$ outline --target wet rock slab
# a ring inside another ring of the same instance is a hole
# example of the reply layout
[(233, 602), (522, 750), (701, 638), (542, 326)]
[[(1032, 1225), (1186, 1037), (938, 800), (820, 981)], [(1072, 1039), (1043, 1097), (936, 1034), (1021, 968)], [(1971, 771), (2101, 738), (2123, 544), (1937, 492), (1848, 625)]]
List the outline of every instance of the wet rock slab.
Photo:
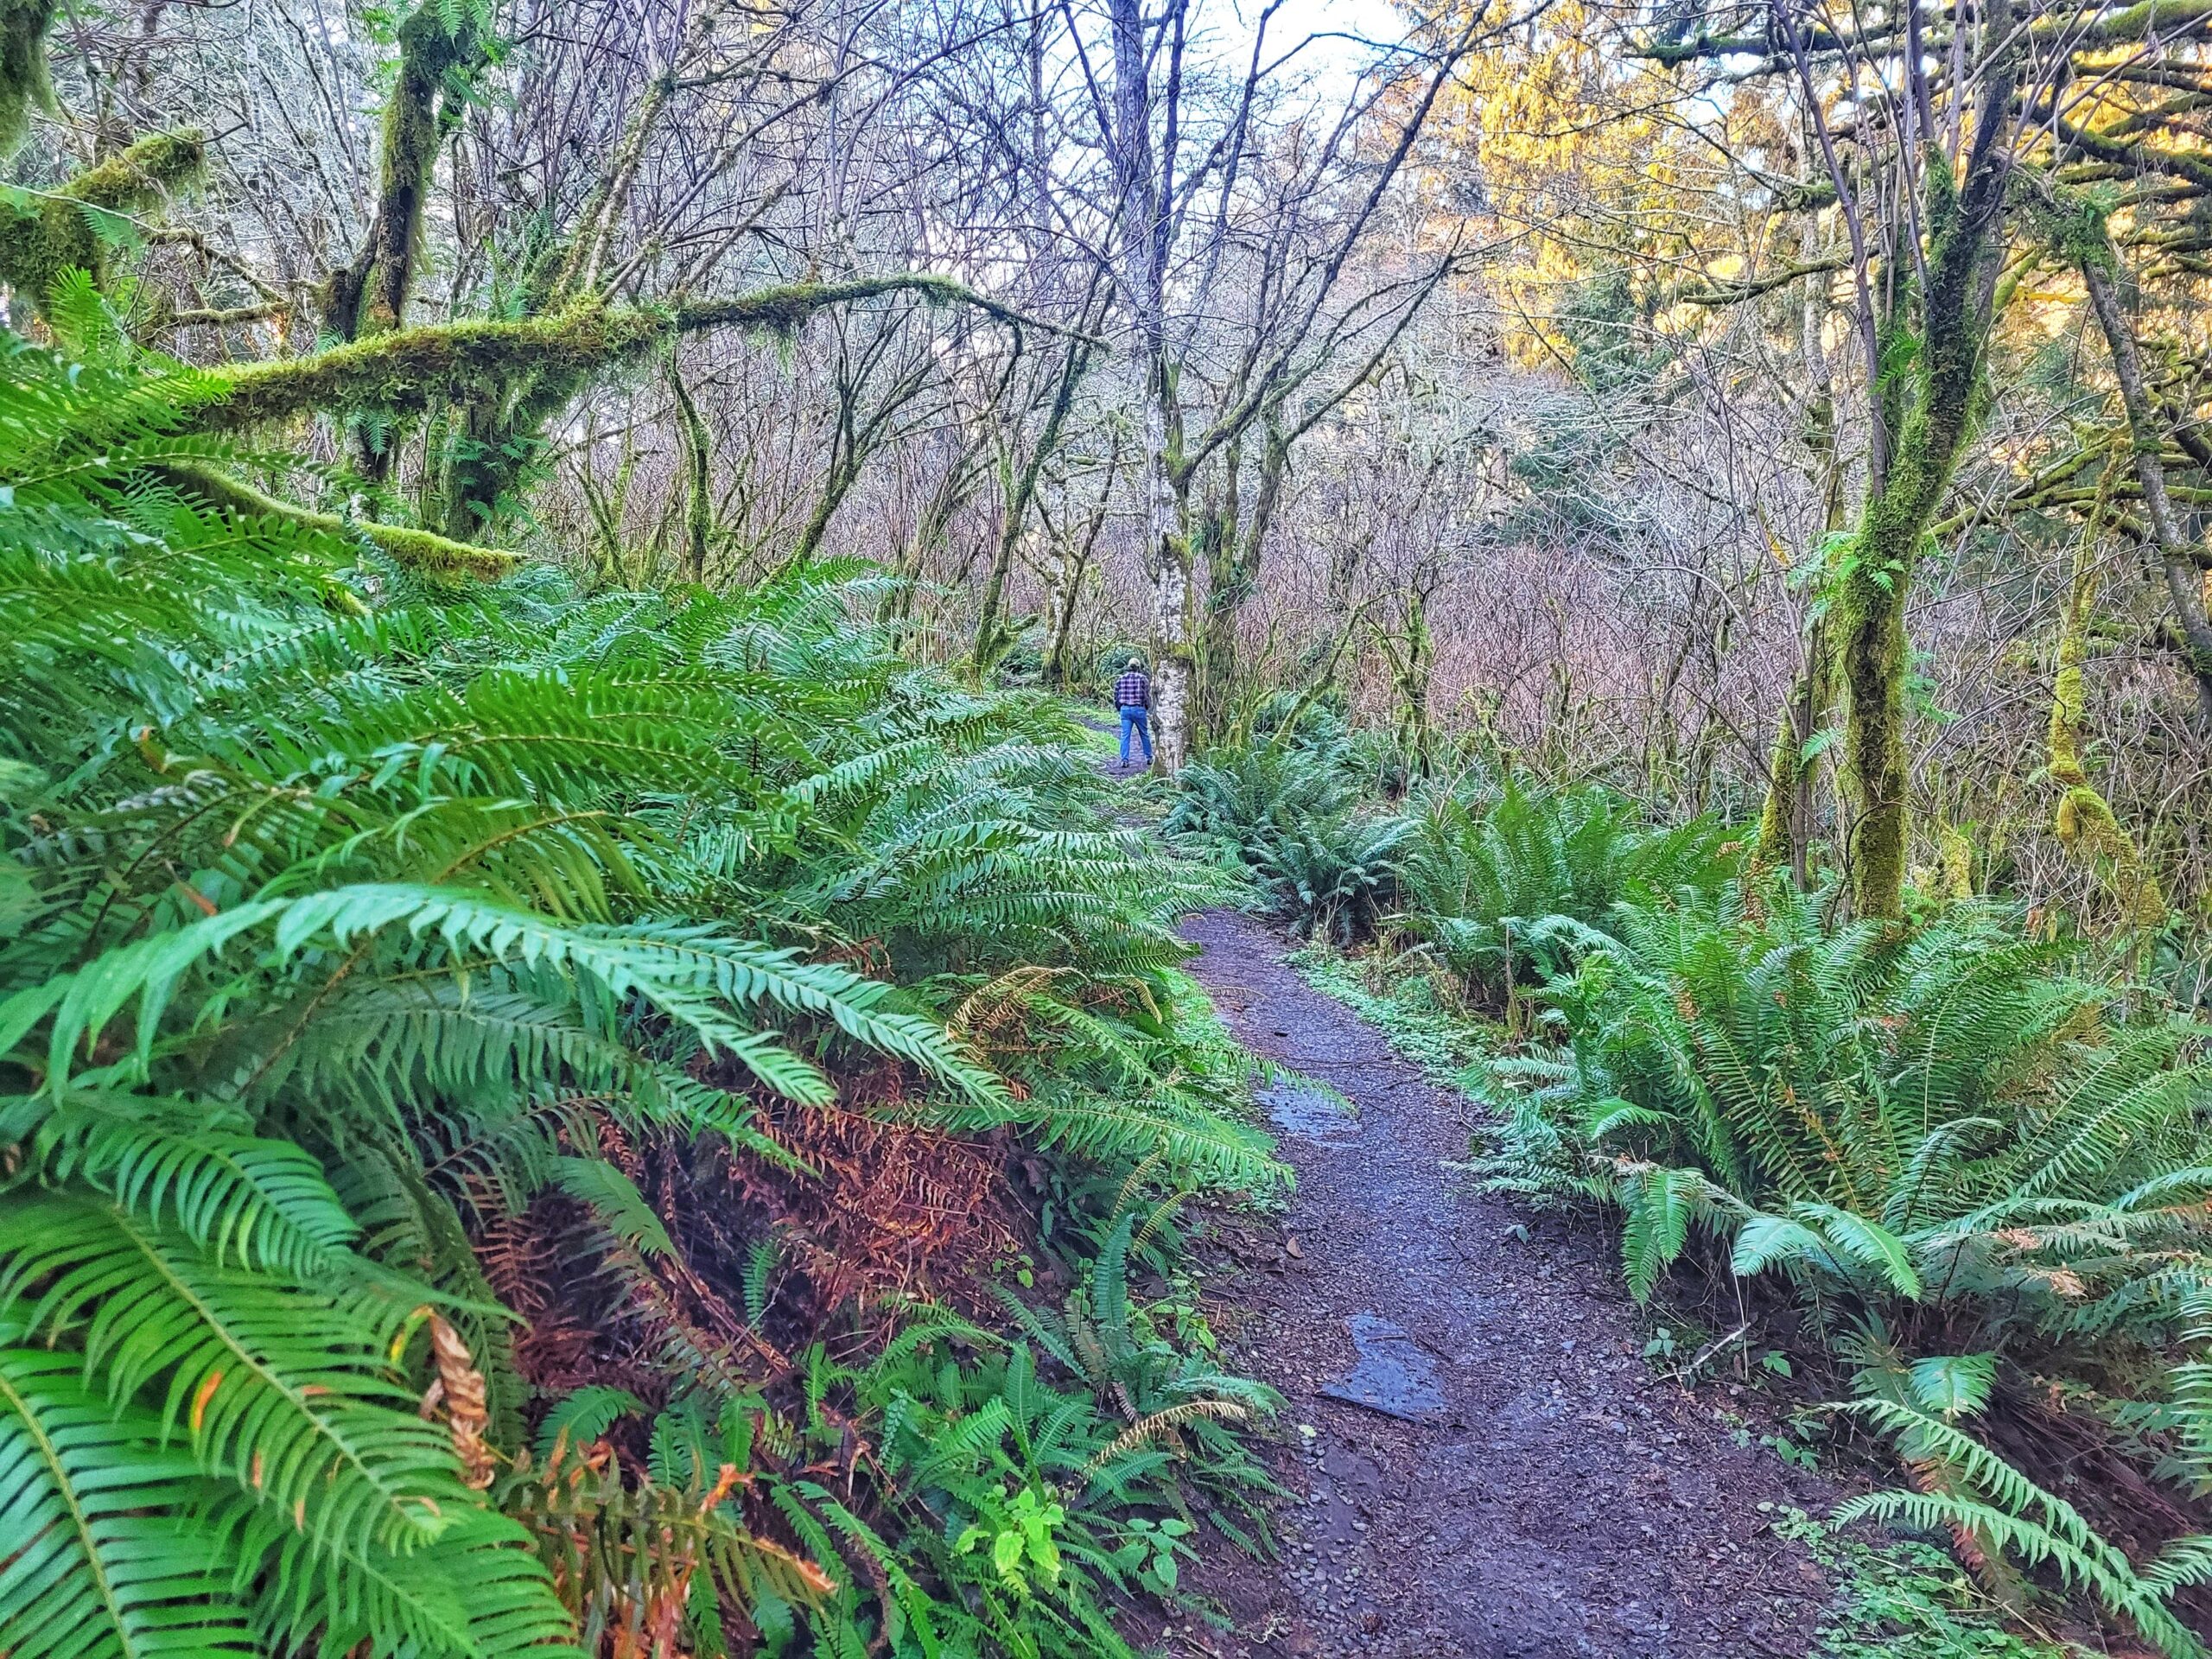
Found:
[(1351, 1314), (1345, 1321), (1358, 1357), (1351, 1370), (1339, 1380), (1319, 1389), (1325, 1397), (1363, 1407), (1409, 1422), (1426, 1422), (1441, 1416), (1446, 1407), (1436, 1359), (1400, 1326), (1370, 1311)]
[(1285, 1078), (1266, 1084), (1255, 1091), (1255, 1099), (1268, 1112), (1271, 1121), (1281, 1132), (1325, 1145), (1339, 1145), (1357, 1139), (1359, 1127), (1357, 1118), (1332, 1090), (1297, 1078)]

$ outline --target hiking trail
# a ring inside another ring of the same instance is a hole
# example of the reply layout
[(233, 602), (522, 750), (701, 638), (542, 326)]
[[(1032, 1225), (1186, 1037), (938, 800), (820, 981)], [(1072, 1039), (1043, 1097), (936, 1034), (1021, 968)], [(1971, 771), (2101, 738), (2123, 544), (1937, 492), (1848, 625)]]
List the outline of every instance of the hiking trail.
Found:
[(1190, 918), (1183, 931), (1203, 951), (1188, 965), (1234, 1034), (1249, 1050), (1339, 1090), (1357, 1109), (1352, 1118), (1317, 1090), (1267, 1090), (1297, 1187), (1279, 1230), (1264, 1217), (1228, 1223), (1226, 1262), (1207, 1281), (1234, 1363), (1285, 1395), (1278, 1560), (1258, 1563), (1212, 1536), (1190, 1582), (1232, 1619), (1226, 1632), (1194, 1618), (1170, 1627), (1165, 1650), (1227, 1659), (1387, 1656), (1390, 1659), (1740, 1659), (1807, 1653), (1828, 1590), (1804, 1552), (1775, 1535), (1760, 1503), (1825, 1512), (1834, 1495), (1820, 1478), (1787, 1468), (1732, 1415), (1725, 1387), (1691, 1389), (1653, 1376), (1609, 1240), (1597, 1229), (1461, 1190), (1444, 1165), (1467, 1154), (1467, 1103), (1435, 1086), (1375, 1027), (1302, 980), (1284, 960), (1285, 941), (1260, 920), (1219, 910)]

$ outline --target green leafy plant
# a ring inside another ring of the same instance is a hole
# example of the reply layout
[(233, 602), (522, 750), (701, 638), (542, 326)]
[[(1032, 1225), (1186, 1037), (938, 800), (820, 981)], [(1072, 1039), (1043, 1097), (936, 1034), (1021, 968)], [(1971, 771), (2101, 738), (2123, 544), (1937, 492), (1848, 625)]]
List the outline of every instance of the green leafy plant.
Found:
[[(807, 1156), (825, 1136), (912, 1146), (995, 1192), (1018, 1141), (1076, 1176), (1135, 1190), (1266, 1189), (1282, 1174), (1238, 1109), (1236, 1074), (1182, 1039), (1173, 916), (1209, 886), (1090, 810), (1099, 786), (1042, 699), (971, 693), (900, 663), (867, 623), (869, 571), (814, 567), (747, 594), (577, 594), (550, 570), (462, 591), (341, 520), (208, 482), (256, 468), (313, 480), (292, 462), (179, 434), (205, 378), (136, 353), (62, 292), (53, 315), (99, 348), (87, 363), (0, 342), (0, 1642), (14, 1657), (347, 1649), (478, 1656), (599, 1644), (715, 1652), (810, 1641), (841, 1655), (903, 1632), (981, 1628), (932, 1586), (967, 1581), (949, 1554), (912, 1569), (870, 1520), (907, 1512), (899, 1479), (833, 1492), (806, 1472), (885, 1401), (829, 1360), (778, 1284), (817, 1273), (817, 1321), (847, 1317), (837, 1261), (785, 1262), (774, 1224), (831, 1176)], [(1121, 1651), (1108, 1619), (1065, 1612), (1071, 1653)]]
[(1514, 983), (1538, 984), (1560, 960), (1548, 932), (1536, 925), (1551, 916), (1596, 923), (1618, 900), (1637, 893), (1666, 895), (1683, 887), (1709, 893), (1735, 868), (1734, 846), (1722, 825), (1705, 817), (1674, 829), (1652, 829), (1636, 804), (1602, 787), (1535, 788), (1509, 773), (1496, 798), (1468, 798), (1442, 787), (1424, 791), (1410, 806), (1400, 868), (1404, 925), (1478, 992), (1501, 997)]
[[(2186, 1019), (2126, 1015), (2110, 988), (2065, 975), (2049, 949), (2025, 944), (2001, 912), (1958, 906), (1909, 934), (1871, 924), (1824, 927), (1819, 899), (1777, 887), (1725, 888), (1713, 901), (1618, 905), (1602, 931), (1563, 917), (1541, 930), (1570, 966), (1542, 994), (1570, 1041), (1564, 1055), (1492, 1071), (1512, 1109), (1497, 1150), (1477, 1166), (1497, 1186), (1609, 1200), (1622, 1211), (1624, 1272), (1638, 1300), (1652, 1297), (1669, 1268), (1710, 1239), (1739, 1280), (1780, 1281), (1856, 1371), (1859, 1420), (1894, 1440), (1921, 1489), (1860, 1500), (1848, 1512), (1891, 1515), (1952, 1531), (1998, 1573), (2006, 1556), (2088, 1591), (2172, 1654), (2199, 1650), (2169, 1603), (2202, 1569), (2200, 1541), (2190, 1538), (2139, 1572), (2069, 1504), (1982, 1446), (1966, 1427), (1988, 1407), (2009, 1351), (2032, 1352), (2039, 1367), (2090, 1364), (2096, 1347), (2124, 1341), (2152, 1356), (2192, 1343), (2208, 1269), (2205, 1196), (2212, 1183), (2202, 1119), (2212, 1090), (2205, 1029)], [(2169, 1395), (2168, 1433), (2181, 1469), (2202, 1439), (2196, 1363), (2184, 1349)]]
[(1033, 1582), (1048, 1588), (1058, 1585), (1063, 1563), (1055, 1534), (1067, 1518), (1062, 1505), (1039, 1495), (1036, 1489), (1023, 1486), (988, 1512), (985, 1522), (968, 1525), (953, 1544), (957, 1555), (980, 1549), (987, 1551), (991, 1567), (1010, 1587), (1027, 1595)]
[(1397, 819), (1357, 809), (1339, 741), (1318, 745), (1272, 741), (1223, 749), (1186, 767), (1178, 780), (1179, 795), (1162, 823), (1166, 831), (1233, 857), (1262, 883), (1290, 919), (1294, 932), (1349, 943), (1369, 933), (1396, 893), (1395, 858), (1406, 829)]
[(1923, 1544), (1899, 1541), (1873, 1546), (1852, 1533), (1792, 1509), (1773, 1511), (1776, 1535), (1803, 1546), (1838, 1586), (1838, 1593), (1815, 1651), (1827, 1659), (1853, 1659), (1877, 1654), (1886, 1659), (2060, 1659), (2064, 1649), (2014, 1633), (2004, 1609), (1978, 1590), (1969, 1577), (1941, 1552)]

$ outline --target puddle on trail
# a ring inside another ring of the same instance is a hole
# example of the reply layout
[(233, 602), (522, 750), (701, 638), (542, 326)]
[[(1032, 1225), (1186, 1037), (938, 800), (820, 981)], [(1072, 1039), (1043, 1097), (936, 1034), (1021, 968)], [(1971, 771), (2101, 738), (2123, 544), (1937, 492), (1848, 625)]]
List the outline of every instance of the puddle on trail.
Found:
[(1352, 1314), (1346, 1322), (1359, 1358), (1346, 1376), (1319, 1389), (1323, 1395), (1412, 1422), (1427, 1421), (1443, 1411), (1446, 1404), (1435, 1358), (1402, 1328), (1372, 1312)]
[(1323, 1144), (1340, 1144), (1357, 1138), (1358, 1120), (1348, 1103), (1334, 1091), (1309, 1082), (1286, 1078), (1262, 1085), (1255, 1093), (1256, 1101), (1268, 1110), (1272, 1123), (1284, 1133)]

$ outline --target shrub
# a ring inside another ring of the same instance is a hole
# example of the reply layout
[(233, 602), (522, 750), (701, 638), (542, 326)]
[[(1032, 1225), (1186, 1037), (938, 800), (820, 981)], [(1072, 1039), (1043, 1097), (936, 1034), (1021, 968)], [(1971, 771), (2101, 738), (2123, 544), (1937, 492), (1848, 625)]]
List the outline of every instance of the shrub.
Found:
[(1368, 933), (1395, 894), (1395, 856), (1405, 830), (1398, 821), (1358, 810), (1338, 749), (1264, 744), (1220, 751), (1185, 768), (1163, 828), (1231, 855), (1262, 882), (1300, 936), (1317, 934), (1346, 943)]
[[(1262, 1137), (1235, 1116), (1236, 1078), (1175, 1029), (1173, 916), (1201, 889), (1137, 836), (1099, 828), (1064, 718), (1039, 699), (974, 695), (900, 663), (855, 616), (854, 571), (811, 569), (746, 594), (575, 594), (546, 571), (461, 594), (428, 586), (331, 521), (210, 506), (188, 479), (245, 459), (173, 433), (204, 385), (162, 365), (70, 364), (11, 340), (0, 346), (0, 1626), (10, 1655), (321, 1649), (483, 1655), (680, 1627), (696, 1651), (744, 1650), (810, 1624), (820, 1651), (860, 1652), (938, 1592), (925, 1569), (880, 1567), (865, 1510), (895, 1526), (912, 1512), (895, 1480), (854, 1472), (861, 1386), (824, 1357), (823, 1333), (864, 1346), (892, 1287), (986, 1300), (978, 1276), (1018, 1244), (1030, 1164), (1108, 1173), (1125, 1190), (1254, 1187), (1277, 1179)], [(1133, 1508), (1173, 1507), (1173, 1476), (1129, 1484)], [(1122, 1651), (1081, 1618), (1059, 1652)], [(835, 1497), (807, 1471), (843, 1457), (849, 1478)]]
[[(2173, 1654), (2198, 1650), (2169, 1610), (2170, 1595), (2205, 1573), (2202, 1541), (2188, 1540), (2140, 1572), (2076, 1512), (1968, 1434), (2008, 1363), (2123, 1380), (2118, 1348), (2154, 1357), (2200, 1339), (2212, 1294), (2212, 1158), (2205, 1118), (2212, 1105), (2211, 1030), (2181, 1017), (2131, 1016), (2113, 988), (2068, 976), (2050, 949), (2024, 943), (2005, 912), (1961, 906), (1903, 937), (1874, 922), (1824, 929), (1820, 897), (1728, 885), (1712, 900), (1617, 905), (1602, 931), (1560, 917), (1537, 929), (1564, 969), (1541, 993), (1569, 1042), (1556, 1065), (1522, 1061), (1493, 1077), (1517, 1092), (1498, 1153), (1478, 1166), (1496, 1185), (1604, 1197), (1620, 1206), (1626, 1277), (1641, 1300), (1701, 1233), (1724, 1246), (1737, 1276), (1785, 1280), (1821, 1333), (1855, 1363), (1856, 1414), (1898, 1442), (1921, 1490), (1861, 1500), (1851, 1512), (1903, 1514), (1917, 1525), (1949, 1528), (1993, 1564), (2007, 1554), (2089, 1589)], [(2161, 1440), (2170, 1471), (2201, 1482), (2212, 1436), (2201, 1366), (2183, 1364), (2164, 1392)]]
[(1654, 829), (1628, 798), (1595, 785), (1550, 789), (1507, 776), (1496, 799), (1484, 800), (1440, 787), (1422, 791), (1408, 807), (1408, 829), (1397, 859), (1405, 924), (1477, 991), (1502, 996), (1511, 983), (1537, 983), (1562, 960), (1548, 934), (1534, 925), (1550, 916), (1595, 923), (1618, 900), (1635, 893), (1712, 891), (1736, 868), (1733, 846), (1722, 826), (1705, 817), (1674, 829)]

